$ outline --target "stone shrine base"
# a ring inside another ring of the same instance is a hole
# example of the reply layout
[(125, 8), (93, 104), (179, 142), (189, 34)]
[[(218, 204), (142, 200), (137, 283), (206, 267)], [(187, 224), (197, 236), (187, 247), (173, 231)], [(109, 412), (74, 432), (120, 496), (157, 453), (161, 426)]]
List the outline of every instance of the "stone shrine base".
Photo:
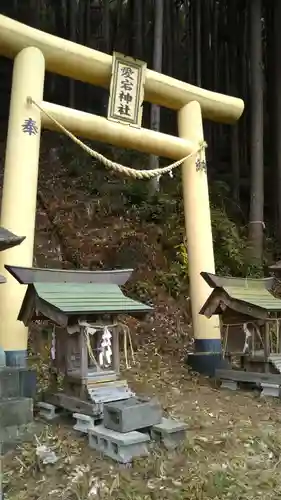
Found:
[(33, 419), (33, 401), (32, 397), (25, 397), (25, 395), (30, 388), (26, 382), (33, 376), (33, 372), (26, 369), (6, 367), (0, 367), (0, 442), (1, 448), (0, 453), (3, 454), (34, 434)]
[[(78, 412), (72, 413), (76, 421), (73, 429), (87, 435), (89, 440), (89, 447), (120, 463), (126, 464), (131, 462), (135, 458), (148, 455), (150, 447), (155, 441), (167, 449), (175, 449), (184, 442), (187, 426), (186, 424), (170, 418), (166, 418), (162, 417), (162, 409), (158, 402), (154, 399), (133, 397), (123, 401), (112, 401), (103, 405), (103, 412), (98, 416), (91, 416)], [(39, 403), (40, 411), (41, 416), (50, 421), (57, 418), (56, 407), (48, 403)]]

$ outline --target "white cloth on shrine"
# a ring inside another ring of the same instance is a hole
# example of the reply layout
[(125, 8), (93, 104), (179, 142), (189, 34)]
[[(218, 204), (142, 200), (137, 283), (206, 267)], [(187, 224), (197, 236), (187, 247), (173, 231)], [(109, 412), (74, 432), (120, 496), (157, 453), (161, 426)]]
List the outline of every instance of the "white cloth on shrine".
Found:
[(54, 325), (52, 333), (51, 350), (51, 359), (54, 360), (55, 360), (56, 356), (56, 336), (55, 327)]
[(103, 332), (99, 350), (100, 350), (99, 355), (99, 367), (111, 365), (112, 361), (112, 354), (111, 343), (112, 335), (109, 330), (107, 325), (94, 325), (83, 320), (78, 320), (78, 324), (68, 328), (68, 332), (71, 334), (81, 330), (81, 326), (84, 330), (85, 334), (88, 339), (90, 335), (94, 335), (98, 330), (103, 330)]
[(104, 331), (102, 335), (101, 347), (101, 351), (99, 355), (99, 362), (100, 366), (109, 365), (111, 365), (112, 353), (111, 345), (111, 341), (112, 335), (107, 327), (105, 325), (104, 330)]
[(243, 353), (245, 353), (249, 351), (249, 341), (252, 336), (252, 332), (250, 331), (248, 327), (248, 323), (244, 323), (243, 326), (243, 330), (245, 334), (245, 341), (243, 351)]

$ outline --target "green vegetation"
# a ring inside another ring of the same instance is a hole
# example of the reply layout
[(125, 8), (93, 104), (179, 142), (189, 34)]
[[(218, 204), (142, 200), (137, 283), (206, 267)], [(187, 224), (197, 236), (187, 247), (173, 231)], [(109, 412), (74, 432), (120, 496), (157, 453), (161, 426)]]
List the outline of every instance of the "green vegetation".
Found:
[[(184, 235), (184, 222), (182, 192), (180, 174), (180, 168), (176, 171), (173, 180), (167, 174), (161, 181), (160, 191), (151, 197), (148, 182), (117, 176), (104, 170), (103, 166), (98, 164), (72, 144), (66, 139), (62, 137), (62, 146), (59, 152), (60, 159), (67, 167), (69, 177), (68, 182), (73, 182), (76, 188), (99, 201), (94, 213), (98, 217), (110, 217), (121, 216), (135, 226), (141, 226), (143, 232), (150, 226), (158, 227), (154, 234), (155, 238), (151, 245), (159, 245), (167, 264), (164, 269), (155, 269), (155, 284), (162, 284), (170, 295), (176, 298), (182, 293), (186, 293), (188, 276), (188, 253)], [(216, 267), (217, 272), (222, 275), (249, 276), (260, 276), (263, 272), (263, 268), (253, 266), (248, 261), (247, 223), (242, 211), (233, 205), (227, 184), (217, 181), (211, 187), (211, 211)], [(126, 165), (144, 169), (148, 161), (148, 156), (121, 150), (117, 152), (114, 148), (97, 145), (92, 145), (108, 157)], [(273, 242), (267, 237), (267, 246), (265, 253), (264, 267), (272, 251)]]

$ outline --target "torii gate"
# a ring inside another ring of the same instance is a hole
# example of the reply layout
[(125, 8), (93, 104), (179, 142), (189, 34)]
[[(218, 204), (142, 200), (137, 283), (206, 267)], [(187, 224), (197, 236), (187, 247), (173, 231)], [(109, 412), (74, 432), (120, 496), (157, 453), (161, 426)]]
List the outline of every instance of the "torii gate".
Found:
[[(143, 100), (178, 111), (179, 138), (143, 128), (139, 129), (109, 121), (105, 118), (47, 102), (43, 98), (45, 70), (102, 87), (109, 88), (112, 69), (112, 56), (31, 28), (0, 14), (0, 55), (15, 59), (13, 73), (1, 214), (1, 225), (16, 234), (24, 234), (27, 239), (19, 246), (0, 253), (0, 273), (6, 276), (8, 282), (0, 287), (0, 345), (6, 352), (8, 364), (24, 366), (26, 361), (27, 339), (27, 329), (16, 319), (26, 290), (4, 268), (4, 264), (32, 267), (34, 242), (40, 136), (41, 127), (58, 131), (54, 123), (36, 107), (28, 105), (27, 96), (31, 98), (69, 130), (82, 137), (109, 143), (115, 146), (126, 147), (147, 153), (179, 160), (198, 149), (198, 145), (204, 138), (203, 134), (202, 117), (218, 122), (232, 123), (239, 119), (244, 109), (244, 104), (242, 100), (196, 87), (150, 70), (146, 70)], [(200, 275), (201, 271), (215, 273), (213, 246), (207, 176), (206, 172), (196, 169), (196, 157), (192, 156), (184, 162), (182, 170), (185, 224), (188, 247), (190, 290), (194, 336), (194, 355), (191, 360), (194, 369), (207, 372), (220, 356), (221, 348), (221, 338), (219, 321), (216, 316), (209, 319), (198, 314), (210, 293), (208, 285)], [(30, 118), (37, 122), (37, 134), (23, 134), (22, 126)]]

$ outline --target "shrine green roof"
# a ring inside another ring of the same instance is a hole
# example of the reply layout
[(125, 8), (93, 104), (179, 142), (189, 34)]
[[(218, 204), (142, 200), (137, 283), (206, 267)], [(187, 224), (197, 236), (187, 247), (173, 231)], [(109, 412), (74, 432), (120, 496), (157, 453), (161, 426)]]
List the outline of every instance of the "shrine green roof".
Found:
[(84, 284), (48, 283), (34, 283), (34, 287), (39, 297), (56, 307), (64, 312), (104, 312), (147, 311), (152, 308), (139, 302), (125, 296), (119, 287), (113, 284), (98, 284), (88, 283)]
[(199, 312), (210, 318), (214, 314), (227, 314), (229, 310), (246, 316), (250, 316), (257, 319), (269, 319), (281, 316), (281, 299), (274, 296), (272, 292), (273, 282), (273, 278), (254, 279), (225, 277), (221, 277), (202, 271), (201, 275), (213, 290), (205, 303)]
[(118, 285), (105, 283), (41, 283), (37, 282), (29, 285), (21, 307), (18, 319), (22, 321), (26, 324), (31, 321), (41, 316), (48, 318), (60, 324), (66, 324), (69, 316), (88, 316), (102, 314), (123, 314), (136, 315), (143, 314), (153, 311), (152, 307), (149, 306), (125, 296)]
[(258, 307), (262, 308), (268, 311), (281, 311), (281, 299), (273, 296), (270, 291), (264, 288), (260, 288), (230, 287), (223, 287), (228, 296), (235, 300), (238, 300), (244, 303)]

